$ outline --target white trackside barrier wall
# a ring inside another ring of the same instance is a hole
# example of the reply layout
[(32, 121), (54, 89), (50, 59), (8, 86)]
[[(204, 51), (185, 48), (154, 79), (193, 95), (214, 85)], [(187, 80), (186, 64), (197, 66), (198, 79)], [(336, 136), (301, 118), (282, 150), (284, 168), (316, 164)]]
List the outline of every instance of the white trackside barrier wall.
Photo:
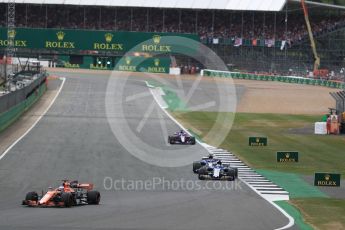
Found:
[(258, 74), (248, 73), (236, 72), (226, 71), (222, 71), (205, 69), (201, 71), (201, 75), (207, 77), (219, 77), (223, 78), (244, 79), (250, 80), (271, 81), (277, 81), (281, 82), (290, 83), (310, 85), (321, 86), (333, 88), (337, 88), (341, 89), (344, 87), (344, 83), (340, 82), (330, 81), (325, 80), (308, 78), (296, 76), (288, 76), (270, 75)]
[(181, 69), (176, 67), (171, 67), (169, 70), (169, 74), (172, 75), (180, 75), (181, 73)]

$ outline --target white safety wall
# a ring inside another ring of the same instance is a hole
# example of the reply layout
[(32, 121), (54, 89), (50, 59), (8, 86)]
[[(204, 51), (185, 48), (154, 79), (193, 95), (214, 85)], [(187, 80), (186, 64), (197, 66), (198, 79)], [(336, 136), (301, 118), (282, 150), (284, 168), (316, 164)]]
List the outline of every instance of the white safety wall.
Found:
[[(16, 3), (48, 4), (55, 4), (78, 5), (88, 5), (111, 6), (136, 7), (163, 8), (170, 8), (193, 9), (209, 9), (232, 10), (257, 11), (278, 11), (282, 10), (287, 0), (15, 0)], [(8, 0), (0, 0), (3, 4), (8, 2)]]

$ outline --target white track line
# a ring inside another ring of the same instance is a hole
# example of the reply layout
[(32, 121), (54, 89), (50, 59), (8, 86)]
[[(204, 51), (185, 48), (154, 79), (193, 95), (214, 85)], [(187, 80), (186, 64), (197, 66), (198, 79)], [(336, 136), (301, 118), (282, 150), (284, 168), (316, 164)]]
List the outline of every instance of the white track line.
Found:
[[(275, 229), (276, 230), (282, 230), (287, 229), (293, 226), (294, 224), (294, 219), (284, 210), (272, 201), (268, 199), (257, 191), (255, 188), (245, 181), (241, 180), (243, 182), (256, 193), (261, 197), (267, 201), (277, 209), (289, 220), (288, 224), (282, 227)], [(182, 129), (188, 133), (190, 135), (192, 135), (188, 130), (184, 128), (182, 124), (177, 121), (173, 116), (168, 113), (166, 109), (161, 106), (159, 102), (161, 100), (158, 98), (156, 98), (156, 94), (152, 91), (157, 87), (151, 85), (146, 81), (145, 80), (146, 85), (151, 93), (154, 99), (164, 113)], [(209, 152), (213, 150), (214, 152), (218, 152), (218, 150), (221, 150), (213, 146), (211, 146), (205, 143), (200, 142), (198, 139), (196, 139), (197, 143), (198, 143), (205, 149)], [(223, 150), (219, 151), (222, 155), (222, 153), (225, 153), (232, 154), (226, 150), (221, 149)]]
[(14, 142), (4, 151), (0, 157), (0, 160), (4, 158), (9, 151), (21, 140), (33, 129), (42, 118), (48, 111), (55, 101), (59, 95), (64, 85), (66, 78), (59, 78), (62, 80), (62, 84), (61, 84), (60, 88), (55, 96), (49, 105), (43, 113), (42, 115), (38, 116), (37, 120), (34, 123), (25, 133)]
[(294, 221), (293, 217), (290, 216), (285, 210), (280, 207), (275, 203), (274, 202), (264, 198), (254, 187), (245, 181), (241, 180), (249, 187), (260, 196), (262, 197), (277, 209), (284, 215), (288, 218), (289, 222), (288, 224), (280, 228), (274, 230), (282, 230), (287, 229), (293, 226), (294, 225)]
[[(173, 117), (167, 112), (165, 108), (164, 109), (160, 103), (160, 99), (158, 98), (156, 98), (156, 94), (153, 91), (154, 88), (157, 88), (151, 85), (146, 81), (145, 82), (154, 99), (164, 113), (182, 129), (190, 135), (192, 135), (189, 131), (182, 126), (182, 124), (181, 124)], [(197, 138), (196, 140), (200, 145), (201, 143)]]

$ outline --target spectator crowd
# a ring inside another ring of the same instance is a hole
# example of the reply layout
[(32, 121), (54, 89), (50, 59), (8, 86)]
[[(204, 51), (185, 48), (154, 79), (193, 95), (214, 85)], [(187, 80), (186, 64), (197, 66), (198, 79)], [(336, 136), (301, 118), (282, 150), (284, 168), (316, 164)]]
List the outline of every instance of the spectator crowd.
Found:
[[(307, 32), (302, 11), (289, 13), (281, 12), (260, 12), (218, 11), (202, 10), (197, 11), (191, 10), (167, 9), (130, 8), (112, 7), (75, 6), (63, 5), (48, 5), (16, 4), (16, 27), (53, 28), (128, 31), (165, 32), (196, 33), (199, 34), (200, 38), (214, 44), (218, 43), (218, 39), (232, 39), (238, 45), (242, 45), (242, 40), (247, 39), (253, 41), (253, 45), (256, 44), (256, 40), (264, 40), (270, 47), (270, 42), (279, 40), (291, 44), (301, 41), (307, 38)], [(312, 28), (316, 36), (339, 29), (345, 26), (345, 18), (343, 14), (338, 12), (328, 17), (323, 17), (311, 16)], [(7, 6), (3, 2), (0, 6), (0, 26), (6, 26), (7, 16), (6, 12)]]

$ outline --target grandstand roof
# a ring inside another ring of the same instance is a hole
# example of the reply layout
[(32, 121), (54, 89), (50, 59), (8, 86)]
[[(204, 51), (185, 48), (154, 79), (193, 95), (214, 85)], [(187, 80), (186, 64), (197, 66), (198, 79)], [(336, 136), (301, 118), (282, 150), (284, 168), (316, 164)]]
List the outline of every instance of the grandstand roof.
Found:
[[(160, 8), (171, 8), (194, 9), (209, 9), (232, 10), (237, 10), (260, 11), (280, 11), (284, 6), (287, 0), (15, 0), (16, 3), (41, 4), (54, 4), (77, 5), (112, 6), (131, 7), (137, 7)], [(3, 4), (8, 2), (8, 0), (0, 0)]]

